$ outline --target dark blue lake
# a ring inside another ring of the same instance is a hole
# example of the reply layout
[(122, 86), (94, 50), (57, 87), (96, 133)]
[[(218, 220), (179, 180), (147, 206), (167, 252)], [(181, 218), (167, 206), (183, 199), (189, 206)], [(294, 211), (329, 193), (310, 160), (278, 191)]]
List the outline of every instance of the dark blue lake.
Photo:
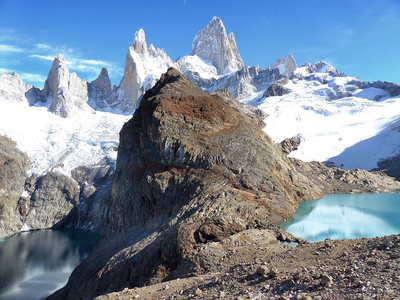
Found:
[(301, 204), (293, 217), (290, 220), (280, 225), (285, 229), (296, 236), (301, 237), (311, 242), (316, 241), (321, 241), (327, 238), (336, 239), (349, 239), (367, 237), (374, 237), (400, 233), (400, 194), (350, 194), (330, 195), (320, 199), (316, 200), (307, 201)]
[(71, 229), (61, 230), (42, 230), (20, 233), (0, 240), (0, 300), (6, 300), (27, 299), (32, 300), (39, 299), (43, 299), (65, 285), (74, 268), (91, 252), (98, 240), (98, 235), (86, 231)]

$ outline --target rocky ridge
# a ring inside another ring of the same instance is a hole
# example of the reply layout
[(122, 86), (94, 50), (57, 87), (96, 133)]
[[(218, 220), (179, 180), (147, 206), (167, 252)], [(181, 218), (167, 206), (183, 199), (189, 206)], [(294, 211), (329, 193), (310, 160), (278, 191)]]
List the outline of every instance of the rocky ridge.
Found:
[[(374, 175), (360, 170), (349, 172), (317, 163), (311, 164), (287, 158), (278, 146), (261, 130), (262, 122), (256, 114), (237, 104), (230, 105), (230, 99), (225, 100), (217, 94), (209, 95), (198, 89), (174, 69), (169, 69), (155, 86), (146, 93), (134, 115), (121, 131), (118, 158), (111, 189), (111, 201), (108, 211), (107, 234), (96, 249), (73, 273), (66, 287), (54, 294), (48, 299), (76, 299), (76, 295), (83, 299), (126, 288), (153, 284), (163, 281), (217, 271), (219, 261), (226, 255), (225, 249), (242, 244), (256, 245), (297, 240), (273, 225), (290, 217), (300, 202), (334, 192), (371, 192), (382, 191), (398, 186), (392, 179), (381, 174)], [(245, 147), (247, 152), (240, 151)]]

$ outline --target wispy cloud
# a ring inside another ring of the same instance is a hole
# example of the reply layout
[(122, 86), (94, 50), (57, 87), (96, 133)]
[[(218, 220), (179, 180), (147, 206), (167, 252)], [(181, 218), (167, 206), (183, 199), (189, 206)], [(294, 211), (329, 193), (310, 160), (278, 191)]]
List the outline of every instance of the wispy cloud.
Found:
[[(21, 76), (25, 81), (39, 83), (44, 82), (47, 75), (48, 69), (46, 70), (49, 61), (53, 61), (58, 54), (63, 54), (67, 62), (68, 69), (72, 72), (78, 73), (78, 76), (89, 81), (94, 80), (100, 73), (102, 67), (107, 68), (112, 79), (119, 80), (123, 74), (123, 68), (114, 62), (101, 59), (94, 59), (89, 57), (85, 57), (79, 50), (65, 45), (53, 45), (45, 41), (36, 42), (29, 38), (23, 38), (23, 33), (20, 34), (11, 28), (0, 28), (0, 73), (9, 73), (15, 70), (21, 72)], [(45, 71), (41, 74), (35, 74), (38, 70), (37, 65), (32, 69), (26, 68), (31, 62), (35, 64), (33, 60), (47, 62), (38, 68)], [(20, 65), (24, 62), (24, 66)]]
[(39, 43), (35, 45), (34, 53), (29, 55), (30, 59), (31, 58), (39, 59), (47, 61), (53, 61), (58, 54), (62, 53), (66, 59), (67, 65), (69, 70), (75, 72), (83, 73), (85, 79), (92, 80), (98, 76), (100, 72), (103, 67), (107, 68), (111, 76), (117, 77), (121, 76), (123, 72), (123, 68), (114, 63), (109, 61), (92, 59), (85, 58), (78, 55), (74, 49), (64, 46), (52, 46), (48, 44), (44, 43)]
[[(84, 73), (89, 76), (89, 80), (95, 79), (99, 74), (102, 68), (104, 67), (108, 69), (109, 73), (119, 74), (123, 74), (123, 69), (115, 64), (115, 63), (102, 60), (87, 59), (71, 55), (70, 53), (64, 54), (68, 67), (70, 71), (80, 72)], [(28, 57), (40, 59), (48, 61), (53, 61), (54, 59), (59, 53), (47, 54), (49, 55), (33, 54)]]
[(50, 55), (45, 55), (33, 54), (28, 56), (32, 58), (37, 58), (50, 61), (53, 61), (56, 56)]
[(11, 45), (4, 44), (0, 44), (0, 52), (3, 53), (17, 53), (24, 52), (25, 50), (19, 47)]
[(41, 43), (39, 43), (34, 46), (38, 49), (48, 50), (51, 50), (52, 48), (50, 45)]
[(10, 73), (13, 72), (9, 69), (4, 68), (0, 68), (0, 74), (6, 73)]
[(40, 83), (44, 83), (46, 79), (46, 77), (41, 74), (36, 74), (23, 72), (23, 73), (20, 74), (21, 78), (26, 82), (33, 82)]

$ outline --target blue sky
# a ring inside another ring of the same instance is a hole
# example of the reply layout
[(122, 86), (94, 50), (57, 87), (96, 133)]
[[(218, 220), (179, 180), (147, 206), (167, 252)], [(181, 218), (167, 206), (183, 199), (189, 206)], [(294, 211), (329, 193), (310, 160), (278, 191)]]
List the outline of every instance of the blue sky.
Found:
[(126, 1), (24, 0), (0, 0), (0, 73), (16, 70), (25, 81), (41, 88), (48, 74), (53, 57), (60, 53), (64, 53), (71, 71), (90, 81), (96, 78), (102, 67), (107, 67), (113, 83), (118, 85), (122, 77), (126, 53), (136, 31), (140, 28), (145, 30), (147, 43), (164, 49), (172, 59), (189, 54), (194, 36), (215, 16), (221, 17), (228, 32), (234, 32), (240, 53), (246, 65), (272, 66), (276, 59), (291, 54), (296, 58), (298, 65), (325, 60), (344, 73), (369, 81), (381, 80), (400, 83), (400, 0), (390, 0), (372, 1), (368, 0), (302, 1), (270, 1), (254, 0), (238, 1), (212, 0)]

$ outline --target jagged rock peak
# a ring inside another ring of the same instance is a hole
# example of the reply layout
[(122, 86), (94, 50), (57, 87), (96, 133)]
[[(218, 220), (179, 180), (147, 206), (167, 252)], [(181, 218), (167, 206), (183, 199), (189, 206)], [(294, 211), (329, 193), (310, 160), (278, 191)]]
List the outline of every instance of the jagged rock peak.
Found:
[(244, 66), (242, 58), (238, 50), (233, 33), (227, 35), (225, 27), (220, 18), (214, 17), (208, 24), (208, 25), (198, 32), (193, 41), (191, 55), (196, 55), (212, 64), (216, 67), (219, 74), (226, 74), (238, 70)]
[(294, 56), (290, 54), (284, 58), (277, 59), (277, 60), (274, 66), (272, 67), (280, 69), (279, 70), (280, 75), (287, 77), (291, 77), (290, 76), (293, 72), (293, 71), (297, 69), (297, 64), (295, 58), (293, 57)]
[(147, 45), (145, 37), (145, 33), (143, 29), (141, 28), (136, 32), (133, 39), (132, 46), (135, 51), (135, 52), (144, 54), (147, 53)]
[(142, 28), (136, 32), (132, 45), (129, 48), (126, 58), (125, 64), (124, 75), (119, 85), (117, 95), (119, 103), (118, 105), (120, 110), (124, 112), (133, 112), (137, 107), (142, 97), (146, 91), (153, 87), (163, 72), (165, 72), (169, 67), (174, 65), (173, 61), (167, 55), (164, 50), (155, 47), (151, 44), (148, 49), (145, 39), (145, 34)]
[(92, 82), (95, 82), (101, 84), (105, 84), (110, 85), (111, 88), (111, 83), (109, 77), (108, 70), (106, 68), (102, 68), (100, 73), (98, 77)]
[(83, 80), (78, 77), (76, 73), (70, 73), (67, 67), (67, 62), (63, 54), (59, 54), (54, 60), (46, 81), (42, 92), (44, 99), (47, 99), (51, 101), (50, 107), (50, 111), (54, 112), (57, 116), (66, 117), (70, 116), (73, 111), (85, 109), (85, 105), (88, 100), (88, 89), (86, 80)]

